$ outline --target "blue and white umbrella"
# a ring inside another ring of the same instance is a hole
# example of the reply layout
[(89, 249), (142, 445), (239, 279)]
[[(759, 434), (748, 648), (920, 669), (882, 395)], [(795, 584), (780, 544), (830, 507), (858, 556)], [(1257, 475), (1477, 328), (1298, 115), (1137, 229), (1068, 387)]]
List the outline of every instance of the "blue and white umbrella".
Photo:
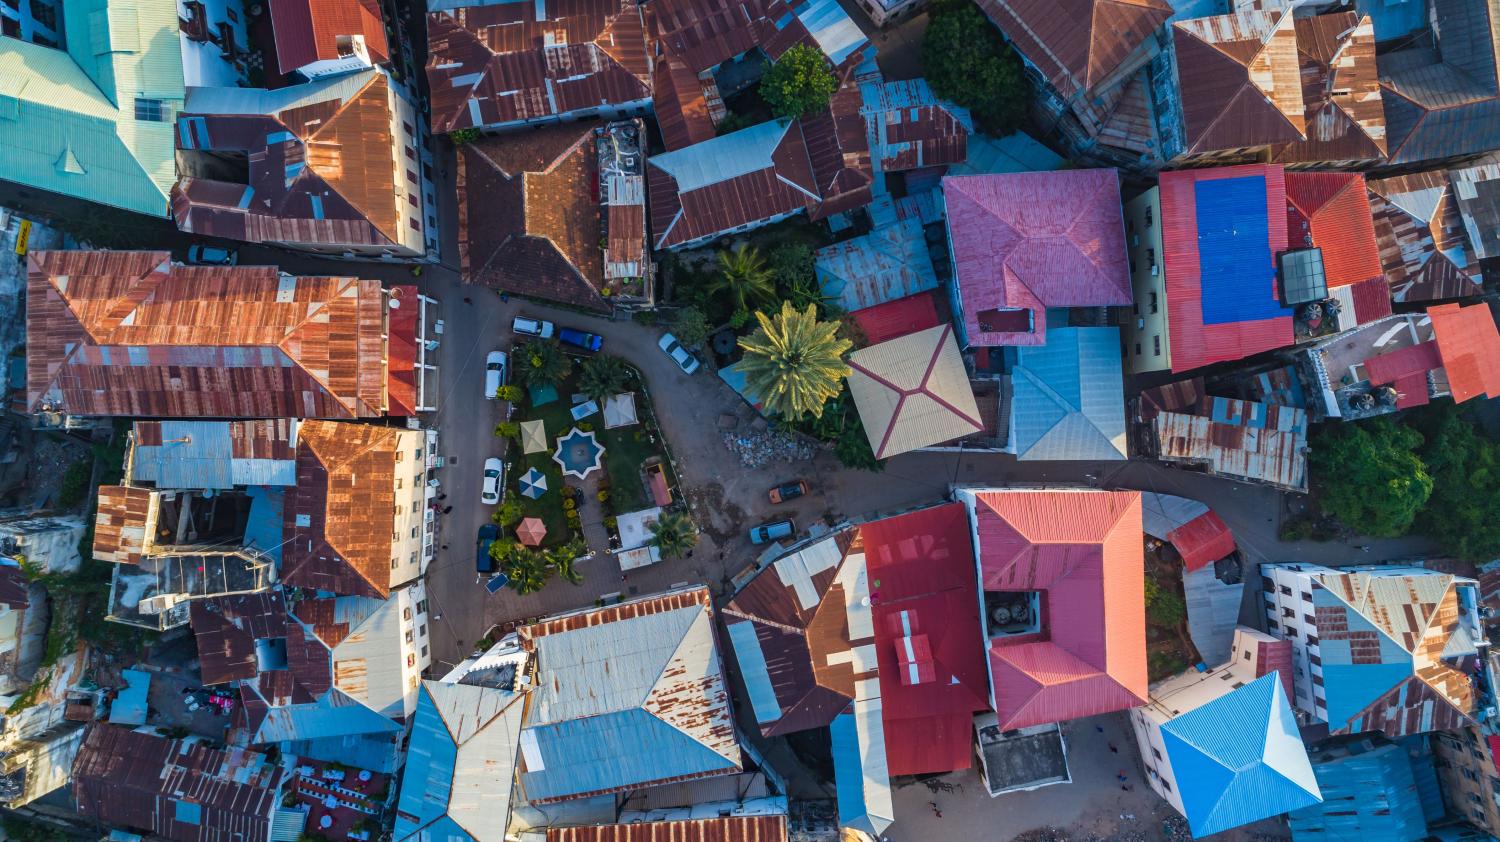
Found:
[(548, 488), (545, 474), (533, 467), (519, 479), (519, 487), (521, 495), (534, 499), (539, 499)]

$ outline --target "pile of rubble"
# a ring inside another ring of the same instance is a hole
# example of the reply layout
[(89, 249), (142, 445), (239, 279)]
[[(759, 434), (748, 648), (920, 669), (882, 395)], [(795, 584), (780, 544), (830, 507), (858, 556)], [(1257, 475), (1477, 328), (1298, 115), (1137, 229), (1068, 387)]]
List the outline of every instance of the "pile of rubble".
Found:
[(775, 461), (800, 462), (811, 460), (814, 454), (812, 446), (802, 439), (783, 431), (766, 430), (744, 434), (725, 432), (722, 439), (726, 447), (737, 455), (742, 465), (747, 468), (758, 468)]

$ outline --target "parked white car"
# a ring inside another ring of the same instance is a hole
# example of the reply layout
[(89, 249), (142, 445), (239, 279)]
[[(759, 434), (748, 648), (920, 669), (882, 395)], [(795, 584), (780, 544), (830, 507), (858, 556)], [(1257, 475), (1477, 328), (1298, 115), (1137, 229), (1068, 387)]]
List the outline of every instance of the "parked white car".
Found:
[(503, 483), (504, 465), (501, 459), (492, 456), (485, 461), (482, 490), (482, 502), (486, 505), (497, 505), (500, 500), (500, 490)]
[(515, 334), (549, 339), (554, 336), (556, 329), (552, 322), (522, 316), (518, 316), (513, 319), (512, 329)]
[(684, 373), (691, 375), (699, 368), (700, 364), (699, 360), (682, 346), (672, 333), (666, 333), (659, 341), (658, 346), (668, 354)]
[(508, 359), (504, 351), (491, 351), (487, 356), (485, 375), (485, 397), (489, 399), (495, 399), (498, 389), (506, 382), (507, 365)]

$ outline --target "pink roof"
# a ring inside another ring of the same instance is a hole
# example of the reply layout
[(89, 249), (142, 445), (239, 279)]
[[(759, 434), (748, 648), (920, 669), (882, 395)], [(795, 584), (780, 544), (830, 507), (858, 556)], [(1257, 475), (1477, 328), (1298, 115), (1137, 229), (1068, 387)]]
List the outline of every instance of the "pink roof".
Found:
[(986, 676), (979, 619), (975, 610), (975, 570), (965, 505), (950, 503), (864, 524), (859, 530), (866, 561), (875, 636), (888, 767), (892, 775), (935, 773), (970, 767), (973, 713), (986, 709)]
[(1003, 729), (1058, 722), (1144, 705), (1147, 689), (1141, 499), (1138, 492), (1072, 491), (974, 491), (974, 516), (980, 556), (979, 568), (984, 591), (1039, 591), (1041, 598), (1041, 630), (1036, 633), (990, 639), (991, 702)]
[(1488, 397), (1500, 396), (1500, 336), (1488, 304), (1479, 303), (1464, 307), (1455, 302), (1429, 308), (1428, 312), (1453, 399), (1457, 404), (1481, 395)]
[[(1114, 168), (947, 177), (942, 184), (967, 344), (973, 346), (1045, 344), (1046, 307), (1124, 305), (1132, 300), (1124, 235), (1118, 175)], [(993, 310), (1030, 312), (1031, 331), (1002, 314), (982, 319), (981, 315)]]

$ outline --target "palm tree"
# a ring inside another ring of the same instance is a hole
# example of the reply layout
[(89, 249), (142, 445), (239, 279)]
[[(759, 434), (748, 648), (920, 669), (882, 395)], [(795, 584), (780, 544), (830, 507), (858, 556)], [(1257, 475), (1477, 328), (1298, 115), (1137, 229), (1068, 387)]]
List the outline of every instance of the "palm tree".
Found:
[(573, 365), (572, 359), (562, 352), (555, 340), (538, 340), (516, 347), (513, 357), (524, 381), (530, 387), (538, 387), (555, 385), (563, 381), (572, 373)]
[(589, 398), (601, 402), (609, 397), (622, 391), (630, 375), (630, 371), (623, 360), (617, 356), (594, 356), (583, 363), (579, 380), (579, 391)]
[(726, 295), (733, 304), (735, 311), (750, 311), (773, 299), (775, 292), (773, 274), (758, 250), (742, 242), (732, 250), (718, 252), (718, 259), (721, 271), (711, 282), (707, 290), (712, 296)]
[(698, 535), (697, 526), (687, 514), (679, 512), (667, 512), (662, 514), (658, 520), (649, 527), (653, 537), (647, 542), (653, 546), (657, 547), (663, 557), (672, 558), (681, 557), (696, 546)]
[(583, 580), (583, 575), (577, 571), (574, 562), (587, 551), (587, 546), (581, 539), (575, 538), (567, 544), (555, 546), (545, 551), (547, 563), (555, 569), (560, 577), (574, 585), (580, 585)]
[(753, 334), (738, 341), (745, 354), (738, 367), (747, 379), (747, 391), (759, 397), (765, 410), (789, 419), (799, 418), (809, 413), (820, 418), (826, 401), (839, 395), (842, 389), (841, 380), (851, 372), (841, 358), (853, 343), (837, 336), (838, 322), (818, 322), (815, 306), (809, 304), (800, 312), (788, 302), (783, 302), (781, 312), (772, 318), (757, 311), (760, 328)]

